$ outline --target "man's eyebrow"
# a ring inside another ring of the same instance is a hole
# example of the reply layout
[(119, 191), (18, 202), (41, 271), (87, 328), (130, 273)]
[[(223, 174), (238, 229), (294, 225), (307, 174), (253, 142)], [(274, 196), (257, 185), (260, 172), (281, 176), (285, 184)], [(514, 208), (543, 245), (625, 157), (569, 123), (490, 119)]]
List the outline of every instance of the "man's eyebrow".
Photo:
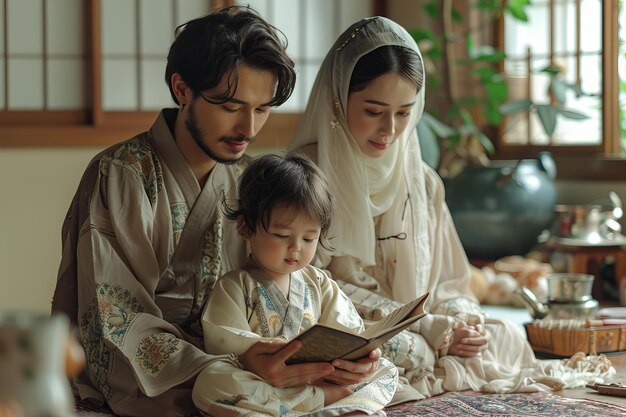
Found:
[[(233, 97), (226, 101), (228, 102), (241, 105), (249, 105), (251, 104), (247, 102)], [(270, 105), (269, 102), (268, 103), (264, 103), (259, 105), (258, 107), (266, 107)]]
[[(387, 103), (376, 100), (370, 99), (365, 99), (364, 102), (372, 104), (374, 104), (382, 106), (389, 106), (389, 104)], [(406, 107), (410, 107), (414, 105), (415, 103), (416, 102), (412, 102), (410, 103), (404, 104), (398, 107), (402, 107), (402, 108)]]

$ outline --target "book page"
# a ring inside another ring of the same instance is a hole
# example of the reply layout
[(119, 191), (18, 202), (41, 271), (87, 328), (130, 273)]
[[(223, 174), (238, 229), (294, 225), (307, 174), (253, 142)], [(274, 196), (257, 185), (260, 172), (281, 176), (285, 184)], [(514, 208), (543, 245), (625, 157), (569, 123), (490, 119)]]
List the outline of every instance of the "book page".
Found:
[(415, 316), (424, 315), (424, 304), (429, 294), (427, 293), (420, 297), (398, 308), (382, 319), (376, 322), (360, 334), (363, 337), (367, 339), (375, 338), (386, 332), (391, 328), (408, 319)]

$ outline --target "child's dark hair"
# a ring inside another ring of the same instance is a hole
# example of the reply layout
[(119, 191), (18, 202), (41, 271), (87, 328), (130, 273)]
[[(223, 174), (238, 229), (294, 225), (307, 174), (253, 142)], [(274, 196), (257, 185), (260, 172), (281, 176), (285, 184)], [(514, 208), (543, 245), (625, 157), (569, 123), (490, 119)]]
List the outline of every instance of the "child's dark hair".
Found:
[(236, 209), (225, 205), (225, 211), (226, 217), (232, 220), (237, 220), (241, 216), (250, 233), (255, 233), (259, 225), (268, 231), (273, 209), (279, 207), (294, 213), (305, 213), (312, 219), (319, 222), (321, 227), (319, 242), (326, 249), (331, 249), (328, 233), (331, 225), (333, 209), (333, 199), (330, 191), (330, 187), (322, 171), (305, 155), (297, 153), (289, 153), (284, 156), (271, 154), (262, 156), (252, 161), (239, 180), (239, 194), (238, 205)]
[(209, 98), (216, 103), (224, 103), (234, 96), (237, 84), (238, 67), (243, 63), (257, 70), (270, 70), (276, 77), (277, 83), (273, 99), (269, 102), (269, 106), (278, 106), (286, 101), (293, 91), (296, 77), (294, 63), (286, 53), (287, 42), (282, 32), (268, 23), (249, 7), (231, 6), (214, 12), (206, 16), (192, 20), (176, 28), (176, 37), (168, 53), (165, 80), (170, 89), (173, 100), (178, 102), (171, 85), (171, 78), (174, 73), (178, 73), (196, 97), (203, 91), (217, 87), (225, 75), (229, 77), (226, 90), (221, 95)]

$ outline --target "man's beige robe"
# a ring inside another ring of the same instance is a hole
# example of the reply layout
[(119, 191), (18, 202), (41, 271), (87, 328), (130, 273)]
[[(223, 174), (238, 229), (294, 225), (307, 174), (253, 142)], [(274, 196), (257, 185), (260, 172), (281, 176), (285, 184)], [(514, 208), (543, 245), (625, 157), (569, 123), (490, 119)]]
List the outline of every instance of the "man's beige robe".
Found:
[(194, 411), (190, 393), (195, 376), (214, 358), (204, 352), (199, 318), (205, 301), (218, 278), (224, 273), (241, 265), (246, 257), (245, 243), (238, 238), (234, 225), (226, 221), (220, 208), (224, 195), (234, 192), (236, 180), (247, 164), (247, 158), (234, 165), (216, 165), (202, 190), (176, 144), (170, 128), (174, 123), (177, 111), (165, 109), (159, 116), (149, 131), (107, 149), (98, 155), (89, 163), (67, 215), (62, 229), (63, 253), (52, 308), (53, 313), (65, 313), (77, 324), (87, 360), (86, 371), (74, 381), (80, 397), (98, 402), (106, 401), (117, 415), (183, 415)]

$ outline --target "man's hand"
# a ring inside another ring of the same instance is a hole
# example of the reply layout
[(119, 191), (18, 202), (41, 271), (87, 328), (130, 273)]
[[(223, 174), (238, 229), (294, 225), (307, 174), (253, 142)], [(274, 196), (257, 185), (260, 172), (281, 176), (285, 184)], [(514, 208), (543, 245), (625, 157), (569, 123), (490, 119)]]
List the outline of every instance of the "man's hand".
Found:
[(238, 356), (239, 361), (244, 367), (244, 369), (259, 376), (275, 387), (282, 388), (295, 386), (303, 384), (311, 384), (315, 381), (332, 373), (335, 369), (331, 364), (322, 362), (286, 365), (285, 361), (301, 348), (301, 342), (295, 341), (290, 343), (277, 341), (273, 342), (259, 341), (252, 346), (245, 352)]
[(333, 360), (332, 364), (335, 368), (334, 372), (323, 379), (344, 385), (349, 385), (356, 384), (361, 382), (375, 371), (378, 361), (381, 356), (381, 349), (375, 349), (369, 353), (369, 355), (356, 361), (352, 361), (340, 359)]
[(454, 330), (454, 336), (452, 344), (448, 350), (448, 355), (452, 355), (462, 357), (481, 357), (483, 351), (485, 351), (488, 347), (491, 336), (481, 324), (474, 326), (468, 326), (460, 327)]

